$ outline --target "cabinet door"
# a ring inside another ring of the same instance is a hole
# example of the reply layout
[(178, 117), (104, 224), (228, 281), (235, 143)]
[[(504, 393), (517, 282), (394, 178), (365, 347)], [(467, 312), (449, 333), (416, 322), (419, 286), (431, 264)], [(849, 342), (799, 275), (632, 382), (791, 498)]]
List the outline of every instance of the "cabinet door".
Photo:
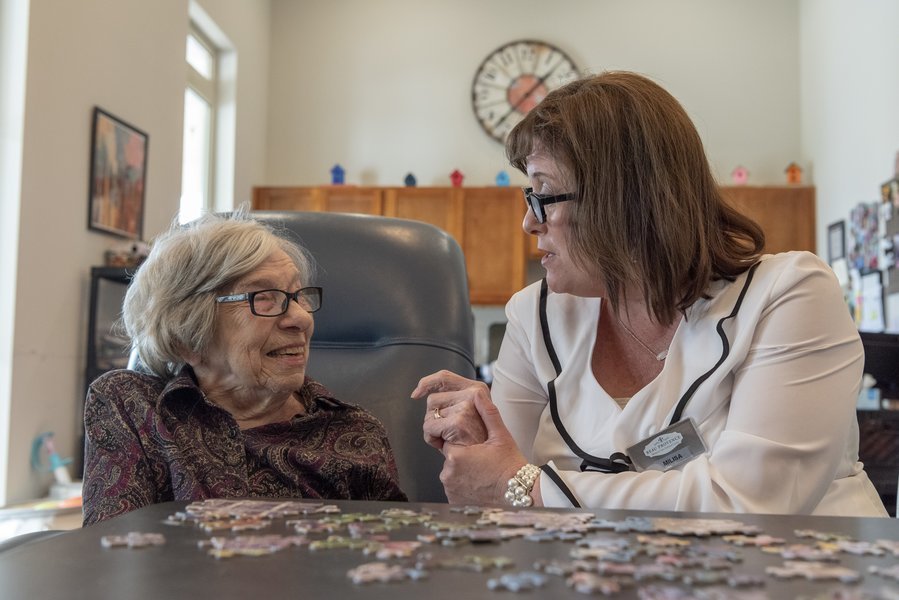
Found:
[(378, 188), (347, 186), (324, 186), (320, 187), (255, 187), (253, 195), (253, 210), (316, 211), (356, 213), (382, 215), (382, 191)]
[(349, 186), (330, 186), (318, 188), (323, 197), (323, 210), (330, 212), (357, 213), (375, 215), (381, 215), (383, 210), (382, 203), (382, 191), (378, 188)]
[(816, 251), (815, 224), (816, 220), (815, 205), (815, 188), (810, 186), (731, 186), (722, 188), (722, 192), (726, 200), (739, 211), (756, 221), (762, 228), (766, 236), (765, 253), (773, 253), (794, 250)]
[(471, 293), (472, 304), (502, 304), (525, 285), (526, 265), (525, 234), (521, 228), (524, 204), (521, 190), (517, 188), (494, 187), (490, 188), (461, 188), (464, 220), (462, 237)]
[(441, 187), (433, 188), (404, 187), (386, 189), (384, 193), (384, 215), (387, 216), (420, 221), (431, 224), (447, 232), (462, 246), (463, 242), (462, 192), (458, 189)]
[(253, 209), (258, 210), (305, 211), (320, 211), (325, 210), (323, 196), (317, 187), (255, 187), (253, 193)]

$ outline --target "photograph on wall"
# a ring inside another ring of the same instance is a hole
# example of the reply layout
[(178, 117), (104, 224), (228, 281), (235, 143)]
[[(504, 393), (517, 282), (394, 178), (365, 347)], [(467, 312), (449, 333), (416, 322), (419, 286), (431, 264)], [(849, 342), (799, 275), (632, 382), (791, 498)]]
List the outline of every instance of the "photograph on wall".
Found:
[(828, 260), (831, 265), (836, 261), (845, 258), (845, 222), (841, 220), (828, 226)]
[(878, 268), (879, 244), (878, 226), (879, 208), (879, 203), (860, 203), (850, 212), (850, 238), (847, 243), (847, 251), (850, 267), (863, 272)]
[(142, 240), (147, 164), (148, 134), (95, 106), (93, 117), (93, 126), (91, 154), (89, 205), (89, 228), (135, 240)]

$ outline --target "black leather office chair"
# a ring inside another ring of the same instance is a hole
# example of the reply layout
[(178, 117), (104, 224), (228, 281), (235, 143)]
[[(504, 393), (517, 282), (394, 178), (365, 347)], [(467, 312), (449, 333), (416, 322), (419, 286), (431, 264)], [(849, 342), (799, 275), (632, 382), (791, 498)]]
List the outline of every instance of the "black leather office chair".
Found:
[(424, 443), (421, 428), (426, 403), (411, 400), (409, 395), (421, 377), (444, 368), (474, 379), (473, 325), (463, 253), (454, 239), (440, 229), (421, 222), (374, 216), (336, 213), (257, 211), (252, 215), (292, 238), (311, 252), (319, 268), (315, 284), (323, 287), (323, 307), (316, 313), (308, 373), (331, 390), (337, 398), (366, 407), (385, 424), (397, 460), (401, 484), (412, 501), (447, 501), (438, 477), (443, 461), (441, 454)]

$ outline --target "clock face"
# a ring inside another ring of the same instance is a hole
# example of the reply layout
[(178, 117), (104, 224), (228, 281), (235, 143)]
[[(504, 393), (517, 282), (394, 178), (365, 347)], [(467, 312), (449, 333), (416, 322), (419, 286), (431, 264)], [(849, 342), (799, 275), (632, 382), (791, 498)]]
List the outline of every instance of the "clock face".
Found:
[(475, 74), (472, 86), (472, 104), (475, 114), (483, 129), (496, 140), (504, 142), (509, 131), (519, 121), (551, 91), (575, 79), (578, 74), (573, 61), (563, 52), (551, 44), (532, 40), (521, 40), (509, 43), (492, 52), (482, 63)]

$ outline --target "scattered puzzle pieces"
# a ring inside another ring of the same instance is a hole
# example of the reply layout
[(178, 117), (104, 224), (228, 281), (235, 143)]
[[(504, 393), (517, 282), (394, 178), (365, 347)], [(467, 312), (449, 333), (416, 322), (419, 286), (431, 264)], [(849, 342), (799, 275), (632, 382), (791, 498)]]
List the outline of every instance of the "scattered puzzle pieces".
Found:
[(274, 534), (270, 535), (247, 535), (231, 537), (213, 537), (208, 540), (199, 542), (197, 547), (208, 548), (208, 553), (218, 559), (238, 556), (257, 557), (275, 553), (293, 546), (302, 546), (308, 544), (308, 540), (303, 536), (285, 536)]
[(722, 540), (738, 546), (754, 546), (759, 547), (773, 545), (782, 545), (786, 543), (785, 539), (762, 534), (764, 535), (751, 536), (741, 535), (728, 535), (722, 536)]
[(504, 589), (509, 591), (516, 592), (531, 590), (542, 587), (547, 583), (547, 577), (539, 573), (527, 571), (517, 573), (505, 574), (497, 578), (488, 579), (487, 586), (490, 590), (495, 590)]
[(402, 581), (407, 579), (414, 580), (419, 580), (427, 577), (427, 573), (421, 570), (407, 568), (397, 565), (392, 565), (382, 562), (372, 562), (362, 564), (348, 571), (347, 576), (354, 584), (363, 584), (379, 582), (393, 582)]
[(787, 561), (780, 567), (772, 566), (766, 567), (766, 573), (776, 577), (786, 579), (800, 577), (811, 581), (828, 580), (835, 580), (847, 583), (859, 581), (861, 577), (858, 572), (848, 568), (828, 563), (808, 561)]
[(869, 572), (879, 576), (899, 581), (899, 564), (895, 564), (889, 567), (869, 566)]
[[(792, 531), (799, 542), (765, 534), (756, 527), (733, 519), (664, 518), (630, 517), (618, 520), (597, 519), (594, 513), (544, 510), (508, 510), (494, 507), (454, 506), (443, 512), (396, 507), (377, 512), (342, 512), (337, 506), (315, 501), (208, 500), (188, 504), (184, 510), (171, 516), (165, 523), (194, 526), (209, 533), (285, 529), (294, 535), (269, 534), (239, 535), (215, 535), (197, 544), (213, 557), (263, 556), (298, 547), (315, 552), (331, 550), (358, 553), (360, 564), (347, 572), (347, 578), (357, 585), (422, 579), (435, 569), (490, 573), (513, 568), (514, 562), (506, 556), (462, 553), (461, 549), (441, 551), (440, 546), (483, 545), (487, 553), (513, 539), (547, 544), (552, 557), (534, 561), (530, 570), (499, 573), (483, 580), (492, 591), (523, 592), (544, 588), (557, 577), (578, 593), (612, 595), (633, 586), (639, 598), (680, 599), (752, 599), (766, 597), (763, 588), (771, 578), (847, 583), (860, 582), (861, 573), (838, 562), (848, 554), (861, 557), (899, 556), (899, 542), (879, 538), (876, 542), (859, 541), (840, 533), (803, 529)], [(126, 536), (104, 536), (103, 547), (139, 547), (164, 543), (163, 535), (132, 532)], [(734, 572), (741, 565), (744, 550), (735, 547), (746, 547), (745, 553), (763, 553), (783, 557), (783, 565), (766, 567), (764, 573)], [(831, 587), (834, 595), (814, 597), (860, 600), (888, 597), (873, 591)], [(876, 565), (866, 569), (872, 576), (899, 581), (899, 566)], [(558, 547), (569, 549), (567, 561), (558, 552)], [(864, 558), (847, 558), (854, 565)]]
[(160, 546), (165, 544), (165, 538), (162, 534), (154, 533), (129, 532), (127, 535), (110, 535), (101, 537), (101, 545), (105, 548), (123, 547), (132, 548), (142, 548), (152, 546)]
[(621, 591), (622, 585), (620, 581), (614, 578), (601, 576), (593, 573), (583, 572), (576, 572), (566, 579), (566, 585), (583, 594), (595, 594), (610, 595), (615, 594)]

